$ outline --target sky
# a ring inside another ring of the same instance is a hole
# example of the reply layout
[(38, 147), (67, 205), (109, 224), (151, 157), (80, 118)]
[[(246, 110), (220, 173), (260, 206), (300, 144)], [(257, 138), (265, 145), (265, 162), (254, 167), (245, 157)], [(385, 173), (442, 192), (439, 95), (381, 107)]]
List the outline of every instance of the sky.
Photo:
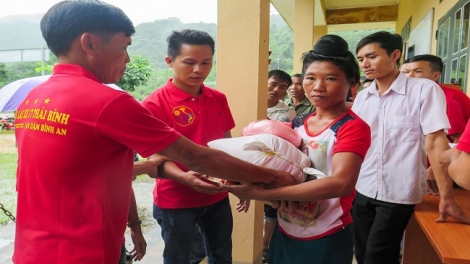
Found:
[[(216, 23), (217, 19), (217, 0), (103, 0), (122, 9), (129, 17), (135, 25), (145, 22), (151, 22), (157, 19), (163, 19), (171, 17), (178, 17), (183, 23), (200, 22)], [(31, 14), (44, 13), (52, 6), (61, 0), (0, 0), (0, 18), (6, 16), (20, 14)]]
[[(163, 19), (171, 17), (178, 17), (182, 22), (187, 23), (201, 22), (213, 23), (217, 23), (217, 0), (103, 0), (106, 2), (121, 8), (129, 17), (135, 25), (145, 22), (151, 22), (158, 19)], [(31, 14), (44, 13), (52, 6), (61, 0), (0, 0), (0, 18), (11, 15), (24, 14)]]

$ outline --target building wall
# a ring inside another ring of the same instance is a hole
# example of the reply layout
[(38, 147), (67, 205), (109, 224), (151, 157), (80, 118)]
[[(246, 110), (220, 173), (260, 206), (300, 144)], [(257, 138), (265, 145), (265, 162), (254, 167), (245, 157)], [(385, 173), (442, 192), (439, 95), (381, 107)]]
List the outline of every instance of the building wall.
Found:
[[(459, 0), (443, 0), (440, 4), (438, 0), (400, 0), (398, 7), (398, 16), (396, 24), (396, 32), (400, 33), (410, 17), (412, 17), (411, 28), (412, 32), (422, 20), (432, 7), (434, 10), (434, 16), (433, 20), (432, 33), (431, 54), (436, 54), (437, 50), (437, 42), (435, 36), (435, 34), (438, 28), (438, 22), (442, 17), (448, 13), (451, 8), (458, 4)], [(470, 78), (468, 78), (467, 83), (467, 94), (470, 95)]]
[[(396, 32), (399, 33), (401, 32), (403, 27), (409, 19), (412, 16), (411, 29), (412, 32), (425, 16), (431, 8), (434, 8), (434, 12), (433, 27), (432, 31), (435, 35), (435, 33), (438, 27), (438, 23), (439, 19), (447, 13), (454, 5), (458, 3), (458, 0), (445, 0), (440, 3), (439, 4), (439, 0), (401, 0), (398, 5), (398, 17), (396, 25)], [(434, 35), (432, 37), (431, 51), (432, 55), (436, 53), (436, 40)]]

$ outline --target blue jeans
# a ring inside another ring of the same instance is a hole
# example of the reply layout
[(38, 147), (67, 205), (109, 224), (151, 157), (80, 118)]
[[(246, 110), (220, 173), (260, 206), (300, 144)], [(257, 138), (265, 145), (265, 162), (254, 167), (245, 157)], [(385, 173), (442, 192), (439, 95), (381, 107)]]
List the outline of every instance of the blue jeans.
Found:
[(212, 205), (203, 207), (179, 209), (161, 209), (154, 205), (154, 210), (153, 215), (161, 227), (161, 232), (165, 245), (163, 253), (164, 264), (186, 264), (190, 263), (191, 250), (193, 246), (194, 237), (197, 233), (196, 227), (198, 227), (203, 237), (204, 242), (209, 264), (228, 263), (232, 263), (232, 242), (231, 237), (233, 226), (233, 222), (231, 210), (228, 197), (221, 201)]

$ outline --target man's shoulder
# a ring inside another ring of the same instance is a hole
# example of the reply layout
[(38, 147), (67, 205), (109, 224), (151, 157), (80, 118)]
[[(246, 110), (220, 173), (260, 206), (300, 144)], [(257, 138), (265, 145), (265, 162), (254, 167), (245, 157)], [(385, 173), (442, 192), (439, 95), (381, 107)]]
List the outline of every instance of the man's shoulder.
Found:
[(425, 78), (416, 78), (408, 77), (407, 80), (407, 86), (420, 86), (424, 88), (439, 88), (439, 86), (435, 81)]

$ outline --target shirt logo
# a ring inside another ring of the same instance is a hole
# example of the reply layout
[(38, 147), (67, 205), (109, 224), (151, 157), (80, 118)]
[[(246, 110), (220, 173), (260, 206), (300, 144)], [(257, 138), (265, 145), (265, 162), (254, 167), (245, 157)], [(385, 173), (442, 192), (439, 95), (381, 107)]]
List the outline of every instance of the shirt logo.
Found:
[(192, 109), (188, 107), (184, 106), (178, 106), (174, 108), (172, 112), (176, 122), (177, 123), (182, 126), (186, 126), (192, 124), (195, 118), (195, 115)]

